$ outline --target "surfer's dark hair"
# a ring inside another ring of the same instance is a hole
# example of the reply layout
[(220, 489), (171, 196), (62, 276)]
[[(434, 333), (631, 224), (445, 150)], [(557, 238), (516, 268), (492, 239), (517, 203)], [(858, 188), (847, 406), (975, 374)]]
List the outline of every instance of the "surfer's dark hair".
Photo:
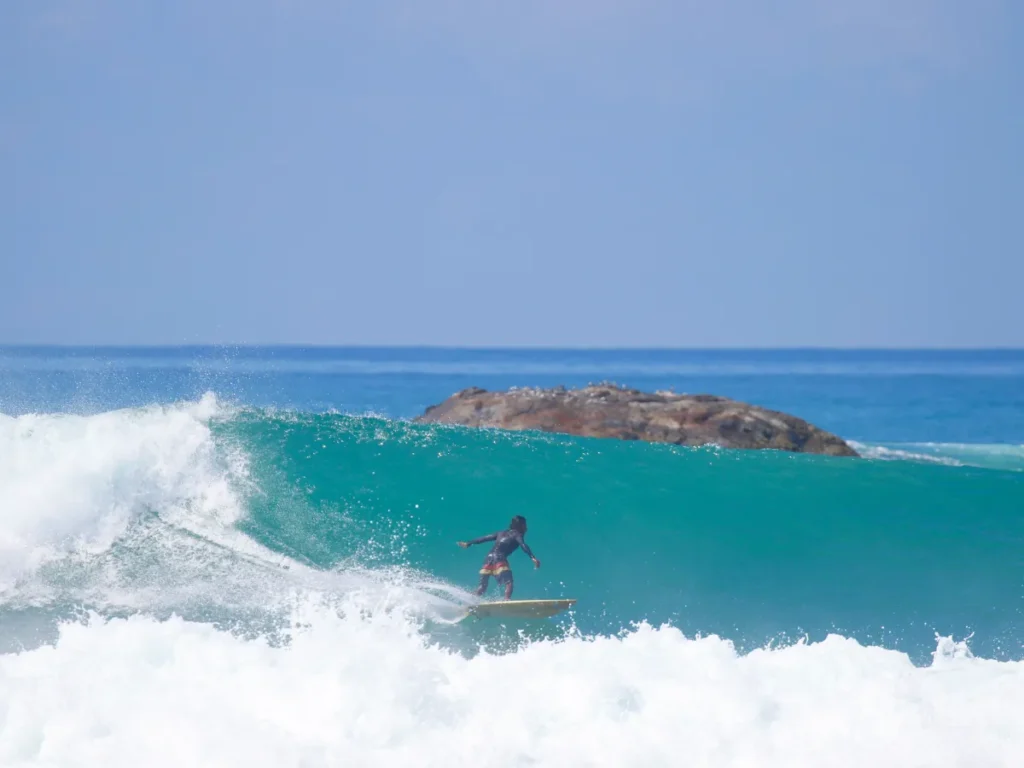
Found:
[(509, 525), (510, 529), (515, 530), (522, 532), (526, 529), (526, 519), (522, 516), (518, 515), (513, 517)]

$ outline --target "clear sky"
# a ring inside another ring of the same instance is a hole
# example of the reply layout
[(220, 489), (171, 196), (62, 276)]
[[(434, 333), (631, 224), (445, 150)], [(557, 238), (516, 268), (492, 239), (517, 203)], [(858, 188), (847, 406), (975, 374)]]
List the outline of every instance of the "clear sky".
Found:
[(1014, 0), (405, 0), (390, 2), (344, 0), (3, 0), (0, 8), (0, 343), (248, 343), (665, 346), (1024, 346), (1024, 3)]

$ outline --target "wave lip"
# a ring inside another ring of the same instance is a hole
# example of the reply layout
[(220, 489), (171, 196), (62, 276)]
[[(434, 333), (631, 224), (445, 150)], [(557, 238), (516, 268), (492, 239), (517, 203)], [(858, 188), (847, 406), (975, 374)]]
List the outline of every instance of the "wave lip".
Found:
[(0, 596), (22, 578), (49, 562), (71, 554), (95, 555), (108, 550), (133, 522), (148, 513), (160, 514), (165, 520), (208, 520), (222, 527), (237, 521), (243, 510), (232, 484), (246, 473), (241, 457), (226, 458), (215, 450), (208, 422), (222, 411), (212, 394), (195, 403), (113, 411), (89, 416), (32, 414), (16, 417), (0, 416), (0, 591)]

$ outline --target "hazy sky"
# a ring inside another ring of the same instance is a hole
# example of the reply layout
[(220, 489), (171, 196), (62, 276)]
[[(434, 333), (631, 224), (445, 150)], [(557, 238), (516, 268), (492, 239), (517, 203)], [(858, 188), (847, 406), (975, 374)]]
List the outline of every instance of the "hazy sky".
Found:
[(664, 346), (1024, 346), (1024, 4), (1013, 0), (452, 0), (380, 2), (345, 0), (3, 0), (0, 11), (0, 343), (274, 343)]

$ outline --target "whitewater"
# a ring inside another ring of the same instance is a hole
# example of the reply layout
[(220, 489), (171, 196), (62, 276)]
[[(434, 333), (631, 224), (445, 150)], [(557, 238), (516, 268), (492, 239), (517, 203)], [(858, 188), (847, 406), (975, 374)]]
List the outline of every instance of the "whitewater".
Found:
[(65, 625), (55, 646), (0, 657), (0, 757), (5, 765), (469, 765), (482, 761), (498, 766), (679, 765), (708, 766), (1016, 766), (1024, 747), (1019, 718), (1024, 701), (1024, 664), (973, 659), (962, 644), (940, 641), (933, 666), (920, 670), (898, 653), (865, 647), (837, 636), (816, 644), (737, 655), (728, 641), (717, 638), (689, 639), (674, 629), (643, 626), (624, 636), (536, 642), (512, 654), (466, 657), (425, 644), (408, 621), (395, 614), (340, 618), (326, 611), (296, 612), (296, 627), (286, 648), (237, 637), (204, 624), (141, 617)]
[[(1021, 640), (1020, 526), (1002, 522), (1020, 509), (1022, 474), (1010, 447), (988, 452), (954, 441), (862, 440), (863, 467), (838, 460), (604, 443), (552, 436), (482, 435), (459, 429), (421, 429), (389, 416), (258, 408), (209, 392), (190, 398), (122, 407), (0, 414), (0, 765), (488, 766), (1018, 766), (1024, 751), (1024, 645)], [(489, 489), (493, 506), (558, 493), (560, 507), (581, 500), (570, 514), (531, 512), (531, 535), (545, 568), (535, 573), (515, 562), (519, 597), (571, 593), (580, 609), (542, 627), (454, 621), (469, 602), (476, 564), (450, 545), (458, 530), (476, 536), (492, 523), (480, 516)], [(743, 551), (743, 558), (720, 566), (699, 562), (660, 585), (644, 575), (669, 568), (651, 548), (659, 536)], [(835, 532), (814, 531), (806, 549), (799, 543), (809, 515), (829, 521), (822, 508), (859, 493), (865, 511), (899, 498), (860, 532), (838, 513)], [(879, 538), (878, 520), (892, 520), (905, 557), (889, 559), (877, 548), (844, 549)], [(744, 487), (769, 506), (757, 519), (721, 517), (730, 503), (745, 507)], [(928, 516), (951, 520), (931, 530), (928, 547), (949, 546), (932, 560), (913, 547)], [(919, 517), (907, 518), (907, 500), (934, 487)], [(815, 592), (838, 572), (861, 586)], [(678, 487), (705, 501), (677, 510)], [(968, 514), (985, 536), (965, 536), (962, 517)], [(577, 553), (575, 543), (598, 523), (604, 528)], [(904, 602), (894, 601), (901, 583), (912, 584)], [(915, 626), (931, 650), (913, 647)], [(626, 498), (642, 500), (616, 517)]]

